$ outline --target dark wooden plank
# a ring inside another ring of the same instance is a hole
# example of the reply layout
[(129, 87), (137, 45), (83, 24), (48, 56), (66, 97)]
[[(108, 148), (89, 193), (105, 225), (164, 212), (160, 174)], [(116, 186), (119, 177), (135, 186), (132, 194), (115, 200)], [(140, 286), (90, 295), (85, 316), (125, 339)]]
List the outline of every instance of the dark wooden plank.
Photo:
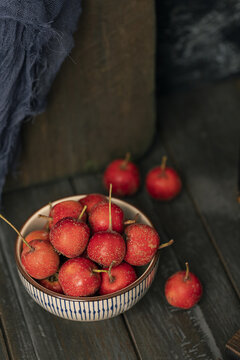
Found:
[[(126, 0), (115, 2), (108, 0), (90, 0), (83, 2), (83, 10), (79, 23), (79, 27), (75, 35), (75, 46), (71, 54), (66, 60), (57, 76), (50, 94), (48, 107), (45, 113), (37, 117), (35, 122), (26, 124), (23, 134), (23, 150), (21, 160), (21, 165), (16, 181), (7, 185), (11, 187), (17, 187), (70, 175), (99, 169), (110, 160), (111, 154), (123, 156), (126, 150), (131, 151), (134, 156), (141, 156), (149, 147), (153, 138), (155, 126), (154, 90), (155, 82), (154, 76), (155, 48), (155, 5), (153, 0), (130, 1)], [(120, 133), (122, 141), (117, 141)]]
[(194, 199), (195, 205), (202, 217), (206, 230), (211, 238), (237, 291), (240, 298), (239, 256), (240, 246), (239, 205), (237, 201), (238, 169), (238, 152), (240, 128), (239, 116), (240, 108), (240, 82), (235, 80), (214, 86), (210, 86), (170, 98), (161, 100), (159, 107), (162, 121), (165, 140), (178, 166), (182, 171), (185, 177), (185, 181)]
[(77, 353), (77, 359), (89, 359), (93, 360), (104, 359), (129, 359), (127, 360), (137, 359), (137, 356), (131, 340), (129, 336), (124, 323), (121, 317), (117, 317), (112, 319), (106, 320), (100, 322), (86, 323), (72, 322), (68, 324), (63, 320), (55, 318), (51, 320), (55, 325), (57, 334), (62, 346), (64, 357), (64, 359), (70, 360), (75, 359)]
[(7, 349), (7, 345), (5, 341), (2, 329), (2, 327), (0, 327), (0, 359), (5, 360), (9, 360), (8, 352)]
[(15, 290), (13, 280), (10, 274), (9, 266), (9, 262), (4, 255), (4, 252), (2, 248), (2, 243), (10, 240), (5, 237), (2, 231), (2, 227), (0, 225), (0, 303), (0, 339), (1, 337), (0, 346), (0, 359), (8, 359), (8, 354), (13, 359), (29, 360), (36, 359), (36, 356), (33, 344), (31, 338), (27, 322), (23, 315), (22, 309)]
[[(39, 359), (58, 359), (63, 360), (76, 358), (81, 359), (89, 358), (94, 359), (105, 358), (118, 359), (122, 356), (127, 359), (136, 359), (136, 354), (127, 330), (124, 323), (120, 317), (107, 321), (97, 323), (83, 323), (68, 321), (61, 319), (50, 314), (39, 306), (28, 296), (18, 278), (14, 261), (14, 243), (16, 236), (9, 227), (1, 223), (0, 227), (4, 233), (2, 245), (4, 254), (8, 261), (13, 283), (16, 290), (35, 350)], [(44, 204), (64, 196), (70, 196), (72, 193), (72, 188), (68, 182), (64, 181), (51, 184), (23, 190), (18, 192), (12, 192), (5, 195), (3, 200), (4, 208), (4, 214), (19, 228), (29, 215)], [(16, 339), (10, 337), (10, 341), (19, 345)]]
[[(151, 218), (159, 232), (163, 242), (171, 237), (175, 238), (176, 242), (171, 249), (162, 250), (159, 269), (156, 279), (148, 293), (143, 299), (125, 314), (138, 349), (143, 359), (158, 358), (171, 359), (175, 358), (188, 359), (210, 359), (226, 358), (224, 351), (226, 341), (238, 328), (240, 320), (239, 307), (239, 302), (229, 280), (198, 216), (190, 199), (185, 191), (174, 202), (167, 204), (152, 201), (143, 188), (138, 195), (126, 200), (137, 206)], [(164, 297), (164, 283), (169, 276), (184, 266), (185, 260), (189, 261), (192, 271), (196, 273), (204, 284), (204, 295), (199, 305), (188, 311), (176, 310), (168, 305)], [(79, 193), (84, 192), (98, 192), (103, 189), (101, 182), (102, 175), (98, 174), (94, 179), (90, 177), (86, 187), (82, 177), (75, 179), (74, 184)], [(150, 167), (159, 163), (161, 157), (166, 151), (158, 144), (150, 155), (146, 156), (141, 165), (142, 175), (146, 174)]]

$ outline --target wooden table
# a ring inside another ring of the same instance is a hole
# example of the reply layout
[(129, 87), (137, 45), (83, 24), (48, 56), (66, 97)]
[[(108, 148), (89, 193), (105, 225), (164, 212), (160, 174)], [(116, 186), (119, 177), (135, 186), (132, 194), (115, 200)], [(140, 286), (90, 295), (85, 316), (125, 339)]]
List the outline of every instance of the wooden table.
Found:
[[(6, 224), (0, 223), (0, 359), (24, 360), (29, 359), (51, 360), (100, 359), (162, 359), (166, 360), (181, 359), (185, 360), (196, 359), (210, 360), (215, 359), (228, 359), (225, 349), (225, 344), (240, 327), (240, 268), (239, 205), (237, 201), (237, 167), (238, 157), (237, 144), (239, 132), (239, 118), (232, 109), (239, 109), (239, 97), (231, 86), (217, 86), (211, 97), (203, 90), (164, 99), (159, 102), (159, 112), (161, 132), (152, 148), (139, 163), (143, 178), (149, 169), (160, 162), (162, 155), (167, 154), (169, 158), (169, 163), (178, 168), (183, 179), (184, 187), (180, 196), (170, 203), (162, 203), (151, 200), (143, 187), (137, 195), (126, 200), (137, 206), (151, 218), (158, 231), (163, 243), (173, 237), (176, 243), (170, 248), (162, 250), (158, 272), (155, 281), (146, 296), (129, 311), (115, 318), (101, 322), (85, 323), (63, 320), (47, 312), (35, 303), (25, 291), (18, 277), (14, 259), (15, 234)], [(94, 175), (84, 175), (5, 193), (3, 197), (3, 214), (19, 228), (27, 218), (37, 209), (50, 201), (73, 194), (96, 192), (102, 192), (101, 173)], [(204, 294), (199, 304), (190, 310), (179, 310), (168, 305), (164, 297), (164, 285), (167, 278), (175, 272), (184, 268), (185, 261), (189, 262), (191, 270), (201, 279), (204, 289)]]

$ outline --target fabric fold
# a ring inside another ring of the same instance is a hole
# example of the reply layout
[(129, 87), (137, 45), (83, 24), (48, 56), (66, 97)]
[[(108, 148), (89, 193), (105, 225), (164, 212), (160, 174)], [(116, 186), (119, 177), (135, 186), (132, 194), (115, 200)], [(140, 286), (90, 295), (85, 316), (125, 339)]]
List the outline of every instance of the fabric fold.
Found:
[(46, 96), (57, 73), (63, 61), (74, 45), (73, 36), (81, 10), (81, 2), (76, 0), (14, 0), (10, 1), (2, 0), (0, 6), (0, 84), (1, 88), (0, 99), (0, 196), (7, 172), (17, 155), (20, 131), (22, 123), (28, 118), (36, 115), (44, 110), (46, 106)]

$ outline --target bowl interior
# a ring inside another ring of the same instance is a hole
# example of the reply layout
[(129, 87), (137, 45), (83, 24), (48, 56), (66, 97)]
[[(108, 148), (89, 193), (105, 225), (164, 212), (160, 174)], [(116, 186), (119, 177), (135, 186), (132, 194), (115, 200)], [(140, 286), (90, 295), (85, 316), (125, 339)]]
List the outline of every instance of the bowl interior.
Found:
[[(63, 298), (72, 299), (76, 300), (77, 299), (86, 301), (100, 299), (104, 299), (109, 298), (122, 293), (128, 289), (132, 288), (141, 282), (148, 274), (157, 261), (159, 251), (149, 264), (145, 266), (139, 267), (135, 267), (136, 272), (138, 277), (136, 281), (127, 287), (112, 294), (106, 295), (86, 297), (81, 297), (75, 298), (70, 296), (59, 294), (47, 289), (42, 286), (35, 280), (28, 275), (22, 266), (21, 261), (22, 241), (20, 237), (18, 237), (16, 243), (16, 260), (18, 268), (21, 273), (25, 278), (28, 281), (34, 286), (40, 290), (45, 292), (52, 296)], [(46, 225), (46, 220), (39, 217), (39, 214), (49, 215), (50, 208), (49, 204), (36, 211), (30, 218), (29, 218), (23, 226), (20, 231), (23, 237), (27, 236), (30, 232), (35, 230), (42, 229)], [(143, 223), (148, 225), (153, 226), (150, 220), (140, 210), (124, 201), (116, 198), (112, 198), (112, 202), (116, 204), (121, 207), (123, 211), (125, 216), (125, 220), (132, 219), (138, 214), (138, 223)], [(77, 195), (64, 198), (57, 200), (52, 203), (53, 206), (58, 203), (62, 201), (69, 200), (79, 200), (85, 196), (85, 194), (81, 195)]]

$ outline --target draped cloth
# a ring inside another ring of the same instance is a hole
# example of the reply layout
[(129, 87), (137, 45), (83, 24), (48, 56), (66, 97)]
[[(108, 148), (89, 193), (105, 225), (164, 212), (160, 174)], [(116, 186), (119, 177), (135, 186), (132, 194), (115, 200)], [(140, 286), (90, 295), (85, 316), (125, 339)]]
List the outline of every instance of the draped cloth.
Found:
[(53, 80), (63, 61), (73, 47), (73, 33), (76, 29), (78, 20), (81, 10), (81, 0), (0, 0), (0, 195), (10, 166), (18, 156), (20, 132), (21, 126), (24, 120), (43, 111), (46, 105), (46, 97)]

